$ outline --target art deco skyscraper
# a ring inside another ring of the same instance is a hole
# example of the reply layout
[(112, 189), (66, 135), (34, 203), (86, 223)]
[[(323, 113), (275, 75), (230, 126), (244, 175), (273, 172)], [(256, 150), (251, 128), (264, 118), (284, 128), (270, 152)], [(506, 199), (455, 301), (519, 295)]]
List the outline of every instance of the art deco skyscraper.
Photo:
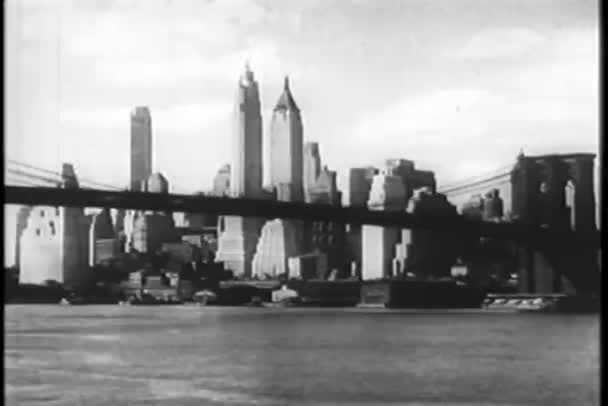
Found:
[(148, 107), (136, 107), (131, 113), (131, 151), (130, 174), (130, 184), (131, 190), (140, 191), (142, 182), (147, 180), (152, 171), (152, 142), (151, 119), (150, 112)]
[(262, 196), (262, 160), (262, 121), (258, 85), (254, 78), (254, 74), (248, 65), (246, 65), (244, 74), (241, 76), (238, 87), (237, 102), (235, 108), (235, 121), (236, 127), (233, 133), (232, 141), (231, 188), (231, 196), (236, 197), (245, 197), (258, 198)]
[(294, 201), (303, 201), (304, 196), (303, 185), (303, 131), (300, 111), (290, 91), (288, 78), (286, 77), (284, 83), (284, 89), (273, 111), (270, 134), (270, 147), (271, 185), (276, 188), (279, 200)]
[[(303, 134), (300, 112), (290, 92), (288, 79), (286, 76), (283, 91), (273, 111), (270, 132), (270, 178), (271, 186), (275, 188), (277, 199), (281, 201), (304, 202), (303, 179)], [(288, 261), (290, 257), (302, 254), (303, 223), (298, 221), (282, 219), (276, 219), (267, 222), (262, 229), (256, 252), (252, 264), (253, 276), (271, 275), (275, 277), (289, 271)]]
[[(232, 154), (230, 188), (230, 194), (235, 197), (263, 198), (262, 177), (262, 123), (258, 85), (251, 70), (247, 64), (244, 73), (239, 81), (236, 108), (235, 127), (232, 139)], [(249, 217), (226, 216), (220, 218), (218, 246), (216, 261), (223, 262), (225, 268), (240, 276), (251, 277), (251, 263), (259, 236), (263, 220)]]

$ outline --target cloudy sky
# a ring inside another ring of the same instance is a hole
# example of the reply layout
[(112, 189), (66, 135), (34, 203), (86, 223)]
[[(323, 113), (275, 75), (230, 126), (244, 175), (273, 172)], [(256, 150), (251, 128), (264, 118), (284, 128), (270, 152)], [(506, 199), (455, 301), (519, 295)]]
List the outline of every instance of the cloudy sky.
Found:
[(135, 105), (149, 105), (153, 119), (154, 169), (166, 174), (175, 193), (209, 189), (217, 169), (229, 160), (230, 121), (237, 80), (246, 59), (250, 60), (261, 87), (265, 131), (269, 124), (270, 112), (280, 93), (284, 75), (289, 73), (294, 96), (303, 113), (305, 140), (320, 142), (323, 162), (339, 173), (339, 187), (346, 189), (348, 168), (368, 164), (380, 166), (385, 158), (400, 157), (414, 160), (418, 167), (435, 171), (440, 186), (512, 163), (521, 147), (528, 154), (559, 152), (598, 152), (598, 4), (590, 0), (381, 0), (219, 0), (211, 1), (191, 0), (7, 0), (5, 4), (5, 145), (7, 157), (56, 170), (62, 161), (73, 162), (79, 176), (123, 187), (129, 180), (129, 111)]

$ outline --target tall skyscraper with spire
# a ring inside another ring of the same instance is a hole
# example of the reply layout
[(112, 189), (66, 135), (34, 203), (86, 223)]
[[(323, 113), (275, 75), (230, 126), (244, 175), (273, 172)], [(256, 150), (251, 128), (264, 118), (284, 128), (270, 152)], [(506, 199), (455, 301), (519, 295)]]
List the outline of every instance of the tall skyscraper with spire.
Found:
[(262, 120), (258, 84), (250, 67), (247, 62), (244, 72), (239, 81), (234, 123), (236, 127), (234, 130), (232, 139), (231, 190), (232, 197), (241, 197), (262, 198), (262, 180), (263, 175), (262, 168), (263, 161), (262, 150)]
[[(290, 91), (288, 78), (286, 76), (283, 91), (273, 111), (270, 129), (270, 146), (269, 150), (270, 170), (270, 184), (276, 191), (277, 199), (281, 201), (304, 202), (303, 175), (303, 131), (300, 111)], [(303, 254), (303, 249), (302, 245), (304, 224), (299, 221), (283, 219), (276, 219), (267, 222), (262, 229), (257, 248), (252, 264), (253, 276), (260, 276), (269, 275), (276, 277), (286, 272), (289, 274), (288, 258)]]
[(130, 174), (130, 184), (131, 190), (137, 191), (141, 190), (142, 181), (146, 181), (152, 172), (152, 141), (151, 118), (150, 112), (148, 107), (137, 107), (131, 111), (131, 151)]
[(303, 201), (304, 197), (303, 182), (303, 129), (300, 111), (290, 91), (288, 76), (284, 81), (283, 91), (274, 109), (271, 123), (270, 136), (270, 167), (271, 185), (277, 189), (277, 196), (279, 200), (292, 201)]
[[(262, 120), (258, 84), (255, 80), (254, 74), (247, 63), (244, 72), (239, 81), (237, 99), (235, 109), (235, 127), (232, 138), (232, 154), (230, 188), (231, 197), (263, 198), (264, 194), (262, 185), (263, 177), (262, 163), (263, 159), (262, 150)], [(226, 269), (233, 271), (235, 275), (251, 277), (251, 263), (259, 236), (263, 220), (249, 217), (226, 216), (220, 218), (218, 246), (216, 261), (223, 262)]]

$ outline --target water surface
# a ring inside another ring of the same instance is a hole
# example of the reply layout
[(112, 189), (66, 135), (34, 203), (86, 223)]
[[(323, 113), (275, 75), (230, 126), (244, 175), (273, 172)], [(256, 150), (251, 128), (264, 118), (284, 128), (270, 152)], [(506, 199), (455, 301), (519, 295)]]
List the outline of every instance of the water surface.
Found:
[(583, 315), (504, 314), (478, 311), (411, 311), (364, 309), (325, 309), (203, 308), (180, 306), (135, 307), (100, 306), (8, 305), (5, 309), (5, 396), (8, 405), (249, 405), (334, 404), (500, 404), (599, 405), (599, 316)]

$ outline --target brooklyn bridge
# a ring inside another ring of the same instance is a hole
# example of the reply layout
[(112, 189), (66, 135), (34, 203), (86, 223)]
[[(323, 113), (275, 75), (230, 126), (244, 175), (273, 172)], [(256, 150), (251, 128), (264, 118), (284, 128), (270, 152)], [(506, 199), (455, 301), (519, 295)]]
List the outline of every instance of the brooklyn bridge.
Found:
[[(505, 166), (490, 174), (443, 187), (438, 190), (459, 208), (459, 213), (412, 212), (401, 210), (372, 210), (368, 208), (278, 201), (265, 199), (237, 198), (122, 190), (118, 187), (78, 178), (72, 169), (59, 172), (8, 159), (5, 187), (5, 203), (32, 206), (62, 206), (192, 213), (272, 219), (276, 218), (355, 225), (372, 225), (402, 229), (418, 230), (445, 236), (448, 244), (459, 249), (459, 242), (479, 239), (509, 242), (515, 247), (512, 253), (518, 277), (518, 292), (523, 293), (597, 293), (599, 289), (599, 260), (600, 238), (595, 219), (594, 168), (594, 154), (581, 154), (526, 156), (520, 153), (514, 165)], [(471, 196), (484, 196), (500, 195), (504, 202), (504, 211), (510, 213), (509, 220), (489, 219), (474, 211), (475, 201)], [(440, 256), (445, 254), (445, 245), (436, 247), (433, 255)]]

